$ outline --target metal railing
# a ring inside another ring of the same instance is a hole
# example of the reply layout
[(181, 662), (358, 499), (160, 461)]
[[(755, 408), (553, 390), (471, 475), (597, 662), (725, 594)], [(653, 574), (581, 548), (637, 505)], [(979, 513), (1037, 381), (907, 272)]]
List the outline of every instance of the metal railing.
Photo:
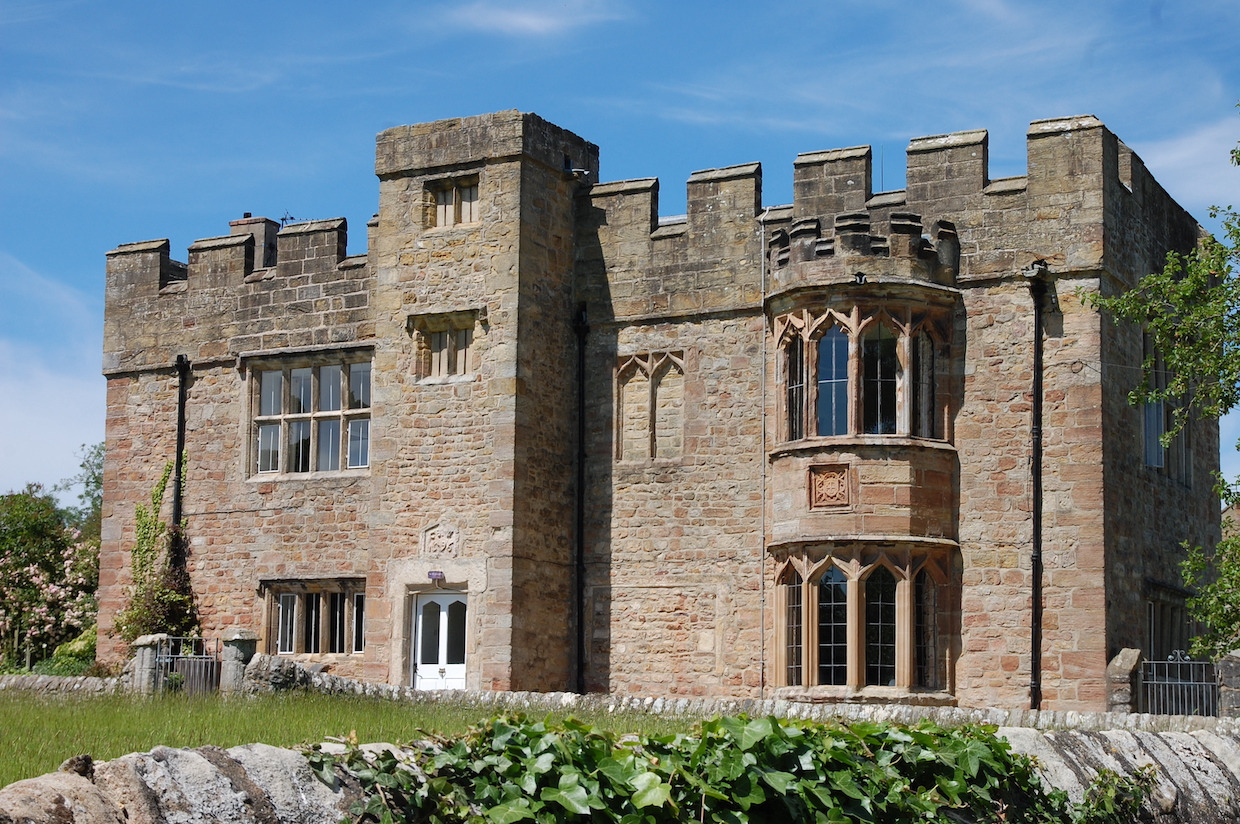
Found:
[(160, 642), (156, 652), (155, 665), (155, 691), (179, 691), (192, 695), (218, 692), (220, 677), (220, 643), (218, 639), (210, 640), (201, 638), (169, 637)]
[(1219, 677), (1215, 666), (1212, 662), (1191, 660), (1183, 650), (1176, 650), (1164, 661), (1148, 660), (1142, 663), (1142, 698), (1141, 711), (1152, 714), (1218, 716)]

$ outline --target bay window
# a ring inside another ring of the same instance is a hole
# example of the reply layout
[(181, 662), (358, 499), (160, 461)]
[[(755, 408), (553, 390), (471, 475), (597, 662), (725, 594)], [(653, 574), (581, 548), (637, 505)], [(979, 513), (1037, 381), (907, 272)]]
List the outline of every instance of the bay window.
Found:
[(931, 439), (944, 439), (945, 399), (938, 386), (942, 375), (939, 352), (944, 332), (940, 329), (942, 318), (934, 319), (905, 312), (903, 319), (893, 320), (885, 313), (873, 312), (868, 316), (829, 313), (818, 319), (805, 312), (806, 319), (793, 325), (783, 318), (782, 368), (785, 440), (799, 440), (808, 436), (891, 435)]
[(944, 549), (907, 547), (892, 551), (877, 551), (859, 544), (842, 544), (794, 551), (782, 563), (777, 575), (780, 668), (785, 686), (805, 688), (839, 688), (847, 692), (873, 688), (895, 688), (905, 691), (940, 691), (946, 689), (947, 656), (952, 648), (950, 622), (945, 619), (957, 593)]

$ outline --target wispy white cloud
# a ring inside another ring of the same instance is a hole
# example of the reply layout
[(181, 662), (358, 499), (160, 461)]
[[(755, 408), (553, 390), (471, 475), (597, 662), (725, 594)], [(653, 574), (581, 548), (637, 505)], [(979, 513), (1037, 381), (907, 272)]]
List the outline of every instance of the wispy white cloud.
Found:
[(454, 6), (444, 12), (443, 21), (465, 28), (517, 37), (539, 37), (557, 35), (573, 30), (625, 18), (627, 13), (623, 5), (609, 0), (562, 0), (555, 2), (540, 0), (513, 3), (496, 0), (477, 0), (473, 2)]
[(105, 382), (99, 373), (101, 317), (98, 308), (78, 290), (38, 272), (7, 253), (0, 251), (0, 359), (0, 492), (18, 489), (33, 481), (49, 487), (76, 472), (79, 460), (74, 456), (82, 444), (95, 443), (103, 439), (105, 396)]
[(0, 318), (3, 322), (4, 337), (11, 337), (13, 331), (36, 325), (43, 331), (49, 326), (61, 330), (58, 339), (67, 350), (86, 346), (97, 348), (98, 332), (101, 327), (100, 306), (80, 291), (64, 282), (42, 274), (7, 252), (0, 250)]
[(61, 2), (8, 2), (0, 7), (0, 26), (10, 26), (32, 22), (53, 19), (66, 13), (74, 7), (83, 5), (83, 0), (68, 0)]
[(1229, 164), (1230, 152), (1240, 140), (1240, 117), (1233, 116), (1199, 125), (1186, 132), (1164, 140), (1132, 145), (1146, 165), (1172, 196), (1201, 219), (1210, 205), (1240, 205), (1237, 201), (1240, 190), (1240, 169)]
[(960, 0), (960, 4), (973, 13), (989, 18), (997, 22), (1008, 24), (1020, 22), (1024, 17), (1018, 8), (1006, 0)]
[(97, 368), (98, 358), (63, 369), (53, 369), (44, 364), (35, 348), (0, 339), (0, 492), (22, 489), (29, 482), (41, 483), (48, 488), (77, 472), (79, 460), (76, 456), (83, 444), (92, 444), (103, 440), (106, 385)]

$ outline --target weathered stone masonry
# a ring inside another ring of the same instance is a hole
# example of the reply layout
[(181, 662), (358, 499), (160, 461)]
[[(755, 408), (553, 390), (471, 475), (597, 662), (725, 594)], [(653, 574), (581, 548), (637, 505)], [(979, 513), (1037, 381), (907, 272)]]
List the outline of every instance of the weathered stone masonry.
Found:
[[(763, 207), (758, 164), (697, 172), (689, 179), (686, 216), (660, 220), (657, 179), (598, 183), (598, 148), (534, 115), (507, 112), (387, 130), (378, 137), (379, 206), (364, 255), (347, 256), (344, 220), (287, 225), (247, 216), (173, 262), (167, 240), (123, 245), (109, 253), (104, 368), (109, 381), (101, 638), (125, 599), (134, 511), (175, 451), (178, 354), (189, 359), (185, 496), (190, 571), (208, 635), (233, 627), (260, 633), (260, 649), (370, 680), (430, 688), (589, 690), (667, 695), (1027, 706), (1035, 673), (1046, 709), (1106, 709), (1105, 663), (1121, 647), (1147, 648), (1177, 607), (1179, 542), (1207, 542), (1219, 528), (1209, 480), (1217, 462), (1217, 428), (1201, 421), (1172, 448), (1145, 448), (1159, 418), (1126, 403), (1143, 358), (1141, 331), (1116, 326), (1081, 300), (1089, 292), (1117, 293), (1197, 238), (1198, 226), (1151, 178), (1137, 158), (1092, 116), (1039, 121), (1030, 126), (1028, 175), (990, 181), (984, 131), (912, 140), (904, 191), (873, 193), (869, 147), (809, 153), (795, 159), (793, 205)], [(1033, 419), (1042, 410), (1042, 622), (1033, 627)], [(1035, 347), (1041, 346), (1043, 393), (1034, 397)], [(1035, 340), (1034, 298), (1042, 290), (1043, 335)]]

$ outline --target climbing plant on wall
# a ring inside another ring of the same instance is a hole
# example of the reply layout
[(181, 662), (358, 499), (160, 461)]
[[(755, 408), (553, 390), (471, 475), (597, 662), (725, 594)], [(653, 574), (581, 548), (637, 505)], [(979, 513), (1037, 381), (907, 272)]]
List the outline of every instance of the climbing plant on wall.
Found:
[(185, 546), (184, 524), (166, 525), (160, 518), (160, 511), (166, 489), (175, 465), (169, 460), (151, 492), (149, 508), (143, 504), (135, 505), (135, 534), (130, 553), (132, 585), (127, 604), (117, 616), (116, 627), (118, 634), (127, 641), (149, 634), (164, 633), (176, 636), (196, 635), (199, 623), (191, 585), (185, 566)]

